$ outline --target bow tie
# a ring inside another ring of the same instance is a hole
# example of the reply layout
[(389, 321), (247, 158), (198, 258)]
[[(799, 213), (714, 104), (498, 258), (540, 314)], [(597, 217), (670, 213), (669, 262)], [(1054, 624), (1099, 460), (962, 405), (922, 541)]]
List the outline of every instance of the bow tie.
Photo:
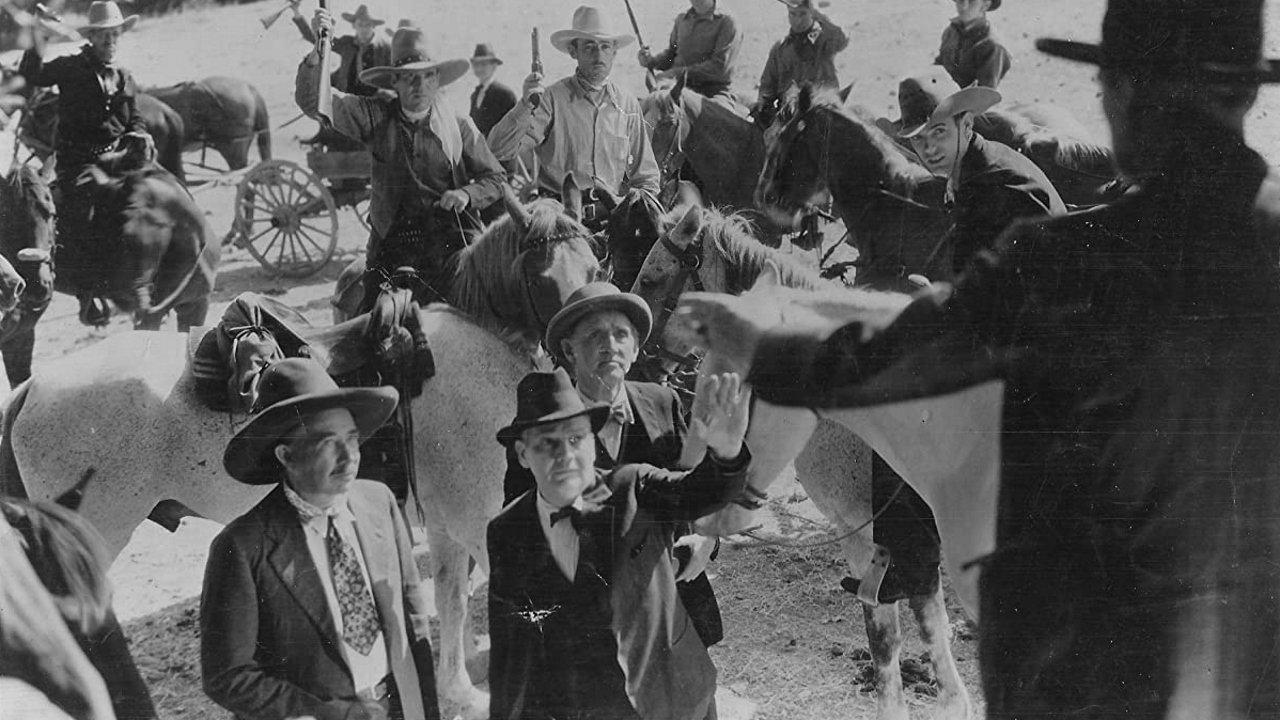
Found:
[(610, 418), (619, 425), (622, 426), (626, 425), (628, 416), (628, 408), (625, 400), (621, 403), (611, 406), (610, 411)]
[(581, 529), (582, 515), (581, 510), (571, 505), (554, 511), (550, 515), (550, 523), (553, 528), (558, 521), (568, 518), (575, 530)]

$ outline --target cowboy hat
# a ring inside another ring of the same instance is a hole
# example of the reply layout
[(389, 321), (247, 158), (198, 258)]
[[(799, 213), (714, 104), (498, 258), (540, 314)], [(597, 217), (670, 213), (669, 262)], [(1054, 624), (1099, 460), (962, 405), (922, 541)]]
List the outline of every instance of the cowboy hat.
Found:
[(81, 26), (77, 29), (82, 33), (99, 29), (106, 29), (119, 27), (123, 31), (127, 32), (134, 26), (139, 19), (139, 15), (124, 16), (116, 2), (109, 0), (97, 0), (90, 5), (87, 14), (87, 24)]
[(405, 18), (400, 20), (395, 28), (383, 28), (388, 37), (394, 37), (395, 32), (402, 28), (416, 28), (417, 24), (409, 19)]
[(1044, 38), (1037, 41), (1036, 48), (1050, 55), (1109, 68), (1146, 68), (1163, 76), (1194, 76), (1210, 81), (1229, 81), (1259, 83), (1280, 82), (1280, 60), (1264, 58), (1262, 54), (1263, 22), (1263, 0), (1217, 0), (1213, 2), (1178, 0), (1111, 0), (1104, 18), (1101, 44)]
[(373, 25), (382, 25), (385, 21), (371, 16), (366, 5), (362, 3), (354, 13), (342, 13), (341, 16), (344, 20), (354, 25), (360, 21), (368, 22)]
[(357, 388), (340, 388), (318, 363), (309, 359), (289, 358), (271, 365), (263, 372), (259, 383), (254, 415), (229, 442), (223, 456), (224, 468), (231, 477), (248, 484), (271, 484), (281, 480), (279, 465), (273, 454), (282, 437), (304, 418), (326, 409), (345, 408), (351, 412), (362, 443), (385, 423), (397, 406), (399, 395), (393, 387)]
[(562, 367), (550, 372), (536, 372), (526, 375), (517, 386), (517, 413), (511, 423), (497, 432), (497, 441), (505, 446), (509, 446), (522, 435), (525, 430), (535, 427), (558, 422), (585, 415), (590, 421), (593, 433), (598, 432), (603, 426), (611, 411), (610, 404), (595, 404), (588, 406), (572, 383), (568, 374)]
[(480, 43), (476, 45), (473, 55), (470, 60), (473, 64), (479, 62), (492, 62), (500, 65), (504, 63), (494, 52), (488, 43)]
[(978, 114), (986, 111), (1001, 100), (1000, 94), (992, 88), (977, 86), (960, 89), (941, 66), (931, 66), (929, 70), (917, 75), (905, 78), (899, 83), (898, 98), (901, 116), (899, 137), (906, 139), (914, 137), (930, 125), (966, 112)]
[(359, 76), (360, 81), (372, 86), (389, 89), (396, 75), (404, 73), (427, 73), (433, 71), (438, 73), (440, 88), (455, 81), (468, 72), (470, 63), (464, 59), (452, 59), (434, 62), (427, 53), (425, 39), (421, 29), (411, 26), (399, 27), (393, 36), (391, 44), (390, 65), (370, 68), (361, 72)]
[(550, 37), (551, 46), (562, 52), (568, 53), (570, 44), (577, 39), (589, 39), (599, 41), (614, 41), (619, 49), (629, 45), (633, 39), (631, 35), (615, 32), (598, 8), (584, 5), (577, 8), (574, 12), (571, 29), (554, 31)]
[(577, 324), (589, 314), (604, 311), (618, 311), (630, 320), (636, 331), (639, 345), (647, 340), (652, 328), (652, 313), (643, 299), (636, 295), (624, 292), (610, 282), (601, 281), (587, 284), (570, 295), (562, 309), (552, 317), (547, 326), (544, 343), (550, 353), (560, 361), (564, 361), (561, 348), (562, 341), (571, 335)]

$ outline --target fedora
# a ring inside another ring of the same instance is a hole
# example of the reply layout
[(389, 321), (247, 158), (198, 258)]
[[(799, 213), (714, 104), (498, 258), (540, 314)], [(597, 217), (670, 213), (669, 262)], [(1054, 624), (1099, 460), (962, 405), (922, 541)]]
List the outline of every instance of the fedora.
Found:
[(977, 86), (960, 89), (945, 70), (939, 66), (932, 66), (927, 70), (917, 75), (906, 77), (899, 84), (898, 99), (901, 116), (899, 137), (906, 139), (916, 136), (929, 125), (965, 112), (979, 114), (986, 111), (1001, 100), (1001, 95), (992, 88)]
[(353, 25), (360, 21), (368, 22), (375, 26), (384, 24), (384, 20), (372, 17), (369, 12), (366, 4), (361, 4), (354, 13), (342, 13), (341, 17), (345, 20)]
[(1050, 55), (1109, 68), (1144, 68), (1167, 77), (1197, 77), (1209, 81), (1269, 83), (1280, 81), (1280, 60), (1263, 58), (1262, 53), (1263, 27), (1263, 0), (1196, 0), (1111, 0), (1103, 19), (1101, 44), (1094, 44), (1062, 39), (1042, 38), (1035, 43), (1038, 49)]
[(639, 345), (647, 340), (652, 328), (652, 312), (643, 299), (636, 295), (624, 292), (610, 282), (601, 281), (587, 284), (572, 293), (561, 310), (556, 313), (548, 323), (543, 342), (550, 353), (560, 361), (564, 362), (560, 343), (571, 334), (578, 323), (587, 315), (601, 311), (616, 311), (625, 315), (635, 327)]
[(134, 26), (139, 19), (139, 15), (124, 16), (116, 2), (109, 0), (97, 0), (90, 5), (87, 14), (87, 23), (78, 28), (79, 32), (91, 31), (97, 29), (106, 29), (118, 27), (127, 32)]
[(453, 59), (438, 61), (433, 61), (427, 53), (425, 40), (422, 30), (410, 24), (396, 29), (391, 42), (390, 65), (370, 68), (360, 72), (359, 80), (369, 85), (382, 88), (390, 88), (395, 76), (402, 73), (423, 73), (437, 71), (441, 88), (453, 82), (468, 72), (470, 63), (464, 59)]
[(505, 446), (509, 446), (530, 428), (562, 421), (581, 416), (587, 416), (590, 421), (593, 433), (598, 432), (609, 416), (611, 409), (608, 404), (586, 405), (564, 368), (558, 368), (552, 372), (536, 372), (526, 375), (517, 386), (517, 413), (511, 423), (497, 432), (497, 441)]
[(254, 409), (256, 413), (236, 434), (228, 444), (223, 457), (224, 468), (231, 477), (248, 484), (271, 484), (280, 480), (279, 466), (273, 454), (275, 447), (286, 433), (299, 424), (300, 419), (326, 409), (345, 408), (351, 412), (362, 443), (386, 422), (398, 404), (399, 396), (395, 388), (387, 386), (372, 388), (340, 388), (318, 363), (310, 359), (290, 358), (273, 364), (264, 371), (258, 385), (258, 397)]
[(480, 43), (476, 45), (473, 55), (470, 59), (471, 63), (484, 62), (491, 62), (500, 65), (504, 63), (494, 52), (489, 44), (485, 43)]
[(565, 53), (569, 53), (569, 45), (576, 39), (590, 39), (600, 41), (614, 41), (619, 49), (630, 44), (633, 39), (631, 35), (617, 32), (597, 7), (583, 5), (577, 8), (574, 12), (571, 29), (554, 31), (549, 39), (553, 47)]

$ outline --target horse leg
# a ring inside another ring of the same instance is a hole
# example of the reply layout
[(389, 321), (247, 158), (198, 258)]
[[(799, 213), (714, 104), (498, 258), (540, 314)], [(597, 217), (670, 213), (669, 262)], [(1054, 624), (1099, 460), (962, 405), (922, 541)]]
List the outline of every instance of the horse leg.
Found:
[(941, 583), (933, 593), (908, 597), (908, 601), (919, 627), (921, 638), (928, 648), (931, 661), (938, 684), (938, 692), (934, 717), (944, 720), (967, 720), (971, 713), (971, 705), (968, 693), (960, 677), (950, 644), (950, 626), (942, 588)]
[(429, 532), (430, 558), (435, 590), (435, 600), (439, 621), (440, 638), (438, 651), (440, 659), (436, 674), (439, 693), (443, 699), (461, 706), (463, 716), (468, 720), (481, 720), (488, 716), (489, 695), (474, 687), (466, 669), (467, 644), (475, 642), (473, 637), (466, 637), (469, 593), (468, 556), (466, 549), (443, 532), (431, 528)]
[(35, 337), (34, 320), (19, 328), (9, 337), (0, 344), (0, 356), (2, 356), (6, 374), (11, 388), (15, 387), (30, 377)]
[(876, 720), (908, 720), (909, 716), (900, 670), (900, 654), (902, 639), (897, 603), (886, 603), (875, 607), (864, 605), (864, 617), (869, 646), (876, 673), (877, 689)]
[(238, 170), (248, 166), (248, 155), (251, 139), (234, 139), (220, 144), (216, 146), (217, 151), (222, 155), (230, 170)]

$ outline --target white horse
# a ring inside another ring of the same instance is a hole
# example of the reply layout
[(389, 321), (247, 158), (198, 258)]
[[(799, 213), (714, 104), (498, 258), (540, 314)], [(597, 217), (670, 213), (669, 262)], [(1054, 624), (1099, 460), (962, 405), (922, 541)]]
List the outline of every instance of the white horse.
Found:
[[(514, 415), (516, 383), (541, 360), (536, 353), (542, 325), (574, 289), (596, 279), (600, 270), (586, 231), (555, 204), (545, 200), (526, 209), (509, 207), (514, 217), (496, 222), (462, 255), (455, 285), (456, 309), (433, 304), (420, 315), (438, 370), (412, 405), (418, 501), (427, 524), (441, 635), (437, 673), (441, 696), (463, 706), (467, 718), (487, 718), (488, 696), (474, 687), (464, 660), (476, 650), (468, 632), (469, 556), (487, 571), (486, 526), (500, 508), (505, 456), (493, 433)], [(225, 523), (250, 509), (269, 488), (240, 484), (225, 474), (219, 458), (242, 419), (207, 409), (197, 398), (187, 361), (188, 335), (129, 331), (41, 366), (12, 399), (0, 461), (5, 489), (44, 501), (62, 494), (91, 467), (96, 473), (79, 509), (104, 535), (114, 556), (127, 542), (133, 529), (163, 500), (177, 501), (202, 516)]]
[[(872, 559), (870, 450), (878, 452), (932, 507), (941, 536), (946, 570), (966, 609), (977, 618), (978, 568), (964, 565), (993, 551), (994, 521), (1001, 387), (993, 384), (948, 397), (859, 410), (819, 411), (781, 407), (756, 399), (746, 442), (754, 455), (748, 483), (759, 491), (767, 488), (793, 460), (799, 480), (819, 509), (835, 524), (852, 575), (865, 576)], [(740, 222), (694, 206), (651, 251), (633, 289), (648, 301), (656, 316), (655, 334), (660, 332), (680, 292), (697, 287), (711, 291), (740, 292), (754, 280), (749, 296), (758, 298), (758, 311), (783, 323), (814, 323), (834, 329), (854, 319), (885, 325), (906, 305), (907, 296), (826, 287), (813, 271), (751, 239)], [(971, 702), (957, 670), (950, 644), (950, 626), (941, 588), (935, 593), (908, 598), (940, 684), (935, 713), (942, 718), (965, 718), (971, 713)], [(901, 639), (897, 603), (863, 607), (869, 643), (878, 674), (877, 717), (884, 720), (908, 717), (899, 666)], [(701, 532), (730, 536), (755, 524), (750, 510), (734, 504), (700, 522)], [(658, 339), (664, 357), (685, 355), (695, 348), (686, 339), (667, 335)]]

